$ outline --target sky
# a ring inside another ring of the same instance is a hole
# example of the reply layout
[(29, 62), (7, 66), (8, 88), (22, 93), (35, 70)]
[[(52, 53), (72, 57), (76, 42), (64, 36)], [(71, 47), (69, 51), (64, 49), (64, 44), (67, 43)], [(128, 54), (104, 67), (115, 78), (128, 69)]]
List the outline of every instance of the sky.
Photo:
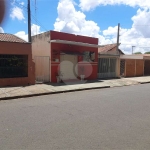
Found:
[[(150, 51), (150, 4), (149, 0), (86, 0), (30, 0), (31, 10), (31, 25), (32, 35), (34, 35), (51, 30), (76, 34), (99, 38), (99, 45), (113, 44), (117, 42), (117, 35), (118, 23), (120, 23), (120, 38), (119, 42), (121, 43), (119, 48), (126, 54), (132, 54), (132, 47), (134, 52), (139, 52), (145, 53), (146, 51)], [(23, 39), (27, 41), (28, 37), (27, 14), (27, 0), (7, 0), (7, 13), (5, 17), (5, 21), (0, 28), (0, 32), (9, 33), (16, 35)]]

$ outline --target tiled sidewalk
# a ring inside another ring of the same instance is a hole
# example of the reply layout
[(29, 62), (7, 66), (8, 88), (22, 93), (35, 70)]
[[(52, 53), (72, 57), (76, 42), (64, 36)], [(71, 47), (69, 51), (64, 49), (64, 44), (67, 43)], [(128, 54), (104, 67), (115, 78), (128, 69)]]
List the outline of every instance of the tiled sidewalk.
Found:
[(150, 76), (146, 76), (148, 77), (143, 77), (125, 78), (118, 79), (104, 80), (99, 80), (93, 81), (86, 83), (82, 83), (80, 80), (77, 84), (76, 82), (72, 83), (62, 84), (64, 83), (48, 84), (38, 84), (29, 86), (21, 87), (23, 86), (17, 87), (12, 87), (0, 88), (0, 100), (11, 99), (27, 97), (43, 95), (60, 93), (65, 92), (77, 91), (82, 90), (96, 89), (113, 87), (124, 86), (140, 84), (145, 83), (149, 83), (150, 81)]

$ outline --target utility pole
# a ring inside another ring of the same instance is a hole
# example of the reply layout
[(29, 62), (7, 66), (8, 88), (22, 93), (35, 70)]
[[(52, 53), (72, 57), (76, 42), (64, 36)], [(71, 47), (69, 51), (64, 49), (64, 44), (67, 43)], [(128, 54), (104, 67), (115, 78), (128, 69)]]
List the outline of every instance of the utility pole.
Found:
[[(118, 23), (118, 27), (117, 38), (117, 49), (116, 49), (119, 56), (120, 56), (120, 52), (118, 50), (119, 46), (119, 42), (120, 32), (120, 23)], [(120, 76), (120, 63), (118, 63), (118, 66), (117, 64), (118, 70), (117, 75)]]
[(118, 23), (118, 27), (117, 38), (117, 52), (120, 52), (118, 51), (119, 43), (120, 31), (120, 23)]
[(134, 47), (136, 46), (132, 46), (132, 53), (133, 55)]
[(30, 4), (30, 0), (28, 0), (28, 42), (31, 42), (31, 15)]

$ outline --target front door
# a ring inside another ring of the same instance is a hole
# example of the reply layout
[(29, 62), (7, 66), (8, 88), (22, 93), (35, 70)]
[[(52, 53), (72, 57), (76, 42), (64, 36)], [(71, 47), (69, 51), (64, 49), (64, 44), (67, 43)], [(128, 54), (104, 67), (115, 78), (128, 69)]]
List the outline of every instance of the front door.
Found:
[(77, 66), (76, 68), (77, 64), (77, 56), (75, 55), (70, 55), (64, 54), (66, 55), (61, 55), (60, 60), (60, 70), (63, 76), (62, 79), (64, 80), (68, 80), (77, 79)]

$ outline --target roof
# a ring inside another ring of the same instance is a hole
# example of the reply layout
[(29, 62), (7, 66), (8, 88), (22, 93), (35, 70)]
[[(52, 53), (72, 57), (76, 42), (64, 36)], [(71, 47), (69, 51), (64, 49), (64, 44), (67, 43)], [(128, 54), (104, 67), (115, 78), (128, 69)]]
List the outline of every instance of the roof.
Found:
[(57, 43), (66, 44), (75, 45), (89, 47), (95, 47), (93, 48), (103, 47), (100, 45), (93, 44), (78, 42), (73, 41), (61, 40), (50, 40), (51, 43)]
[(117, 44), (110, 44), (106, 45), (102, 46), (104, 47), (99, 47), (98, 51), (99, 53), (103, 52), (107, 52), (112, 50), (113, 48), (117, 47)]
[(24, 43), (28, 43), (26, 41), (14, 35), (5, 33), (0, 33), (0, 41), (7, 42), (13, 42)]
[[(103, 47), (99, 47), (98, 49), (98, 53), (107, 54), (108, 54), (108, 52), (112, 53), (113, 54), (117, 52), (113, 49), (116, 47), (117, 47), (117, 43), (113, 44), (111, 44), (103, 45)], [(120, 54), (124, 54), (119, 48), (118, 50)], [(120, 45), (120, 44), (119, 43), (119, 45)], [(116, 48), (116, 50), (117, 50), (117, 49)], [(113, 50), (113, 51), (112, 52), (112, 50)]]

